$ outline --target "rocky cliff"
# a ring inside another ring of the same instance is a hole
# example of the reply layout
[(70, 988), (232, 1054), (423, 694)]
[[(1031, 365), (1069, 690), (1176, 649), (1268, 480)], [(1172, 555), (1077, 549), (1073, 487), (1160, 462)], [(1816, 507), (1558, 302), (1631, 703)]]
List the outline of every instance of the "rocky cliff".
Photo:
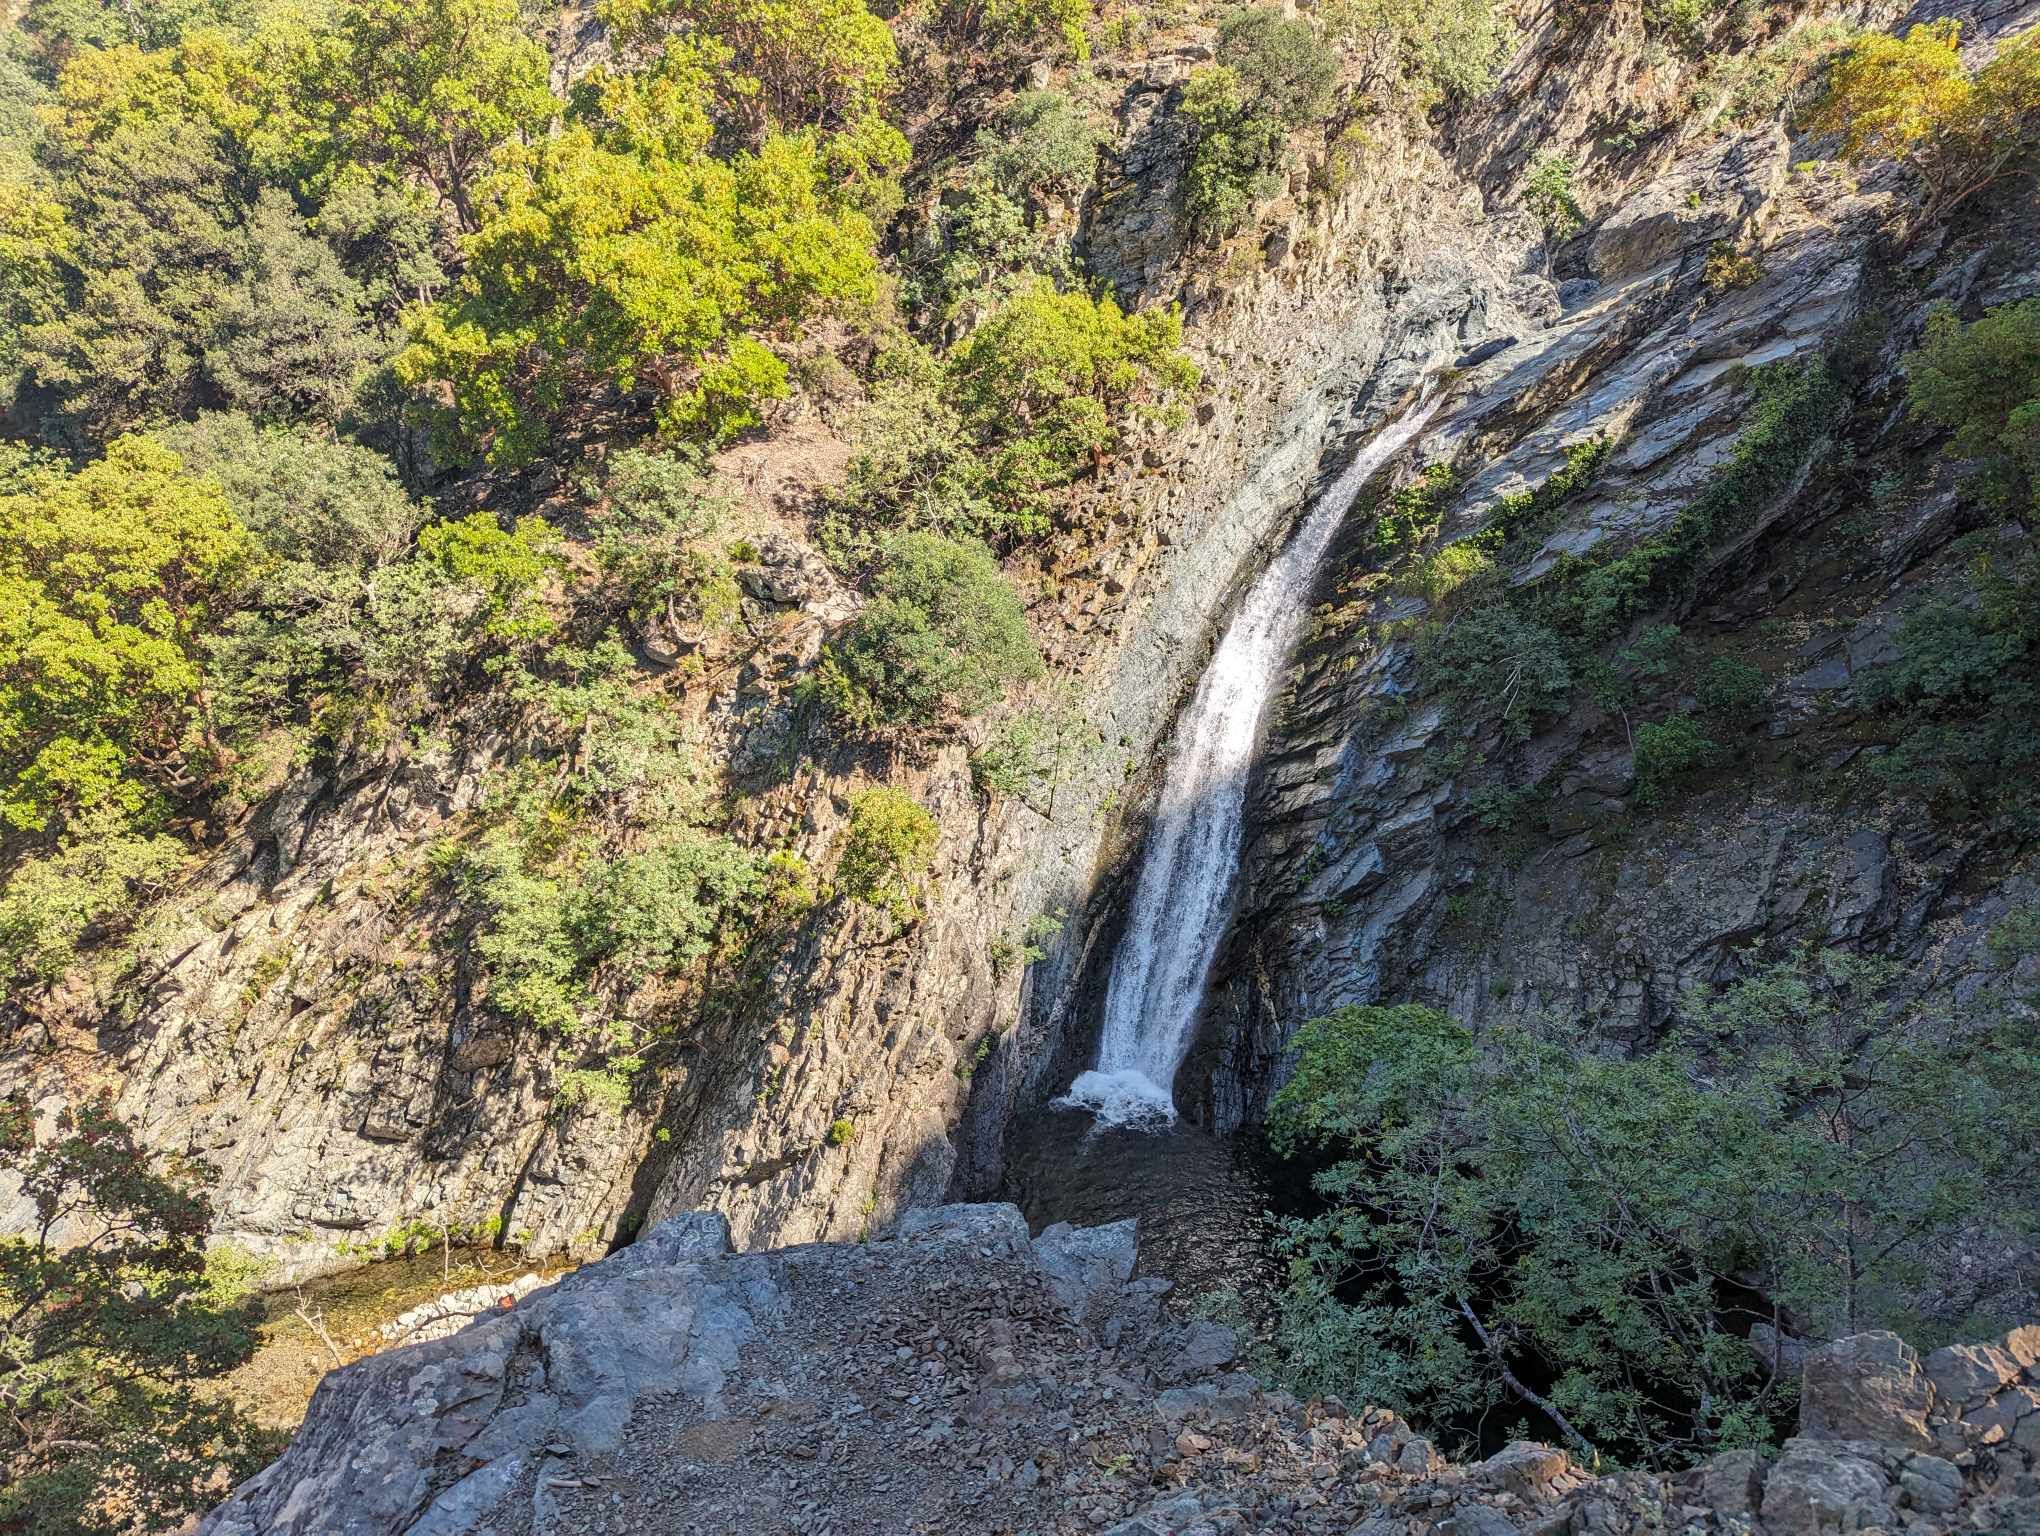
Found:
[[(428, 873), (432, 844), (474, 806), (491, 756), (487, 740), (352, 758), (327, 775), (289, 775), (244, 823), (229, 828), (116, 972), (84, 972), (16, 1016), (6, 1074), (49, 1114), (68, 1096), (109, 1085), (152, 1144), (214, 1164), (219, 1235), (300, 1275), (340, 1265), (391, 1235), (427, 1229), (593, 1252), (633, 1225), (699, 1206), (721, 1210), (743, 1246), (858, 1236), (914, 1206), (998, 1189), (1004, 1130), (1089, 1060), (1098, 985), (1163, 740), (1229, 606), (1310, 497), (1425, 377), (1450, 377), (1420, 461), (1464, 465), (1447, 532), (1470, 535), (1596, 440), (1609, 456), (1521, 575), (1667, 527), (1725, 458), (1748, 412), (1747, 368), (1855, 348), (1847, 405), (1799, 479), (1708, 560), (1679, 617), (1745, 649), (1767, 676), (1764, 713), (1734, 745), (1735, 768), (1689, 802), (1639, 816), (1625, 720), (1588, 706), (1515, 745), (1460, 737), (1438, 709), (1405, 699), (1424, 600), (1384, 586), (1357, 522), (1276, 726), (1255, 798), (1242, 908), (1204, 1040), (1179, 1098), (1220, 1129), (1254, 1120), (1278, 1080), (1289, 1030), (1327, 1005), (1393, 995), (1525, 1012), (1567, 1007), (1635, 1039), (1663, 1024), (1678, 992), (1753, 938), (1867, 945), (1916, 963), (1920, 984), (1956, 993), (1995, 980), (1981, 935), (2033, 889), (2017, 845), (1865, 791), (1845, 817), (1831, 810), (1870, 743), (1847, 712), (1848, 685), (1980, 514), (1894, 411), (1891, 369), (1931, 299), (1997, 304), (2040, 290), (2029, 206), (1991, 227), (1933, 233), (1896, 267), (1878, 255), (1895, 190), (1815, 168), (1783, 125), (1790, 94), (1649, 43), (1627, 6), (1585, 18), (1527, 8), (1523, 44), (1491, 99), (1432, 120), (1383, 120), (1343, 175), (1302, 167), (1219, 269), (1181, 236), (1182, 86), (1210, 31), (1187, 26), (1106, 72), (1117, 134), (1072, 221), (1084, 261), (1131, 304), (1181, 302), (1208, 385), (1187, 433), (1144, 441), (1112, 463), (1042, 552), (1016, 558), (1044, 653), (1075, 690), (1089, 741), (1042, 804), (979, 794), (964, 741), (900, 761), (809, 733), (797, 686), (855, 602), (814, 549), (804, 514), (846, 453), (825, 413), (789, 420), (721, 462), (759, 536), (738, 627), (687, 706), (728, 773), (734, 836), (828, 869), (842, 847), (851, 791), (889, 774), (942, 822), (926, 912), (914, 926), (830, 901), (726, 975), (690, 978), (675, 1041), (625, 1103), (563, 1095), (556, 1052), (496, 1014)], [(1554, 247), (1520, 204), (1533, 149), (1577, 154), (1585, 229)], [(1743, 62), (1828, 20), (1829, 11), (1783, 6), (1734, 40)], [(2031, 21), (2033, 9), (1993, 0), (1963, 10), (1978, 48)], [(1499, 785), (1529, 808), (1500, 850), (1472, 808)], [(1907, 489), (1846, 541), (1880, 454)], [(1063, 919), (1033, 965), (1008, 963), (1031, 918)], [(1709, 274), (1720, 249), (1744, 263), (1727, 287)]]
[(1029, 1233), (1014, 1207), (978, 1205), (917, 1210), (881, 1241), (732, 1255), (723, 1217), (699, 1212), (666, 1221), (629, 1248), (444, 1339), (378, 1355), (328, 1377), (291, 1449), (198, 1526), (202, 1536), (453, 1536), (457, 1533), (802, 1532), (1104, 1531), (1109, 1536), (1342, 1533), (1346, 1536), (1622, 1536), (1645, 1533), (2040, 1530), (2040, 1328), (1920, 1357), (1889, 1333), (1847, 1337), (1805, 1359), (1800, 1432), (1776, 1454), (1730, 1449), (1687, 1472), (1598, 1475), (1550, 1447), (1518, 1440), (1480, 1463), (1453, 1464), (1393, 1414), (1327, 1399), (1304, 1404), (1227, 1370), (1234, 1340), (1214, 1324), (1170, 1324), (1159, 1309), (1167, 1282), (1136, 1278), (1134, 1225)]

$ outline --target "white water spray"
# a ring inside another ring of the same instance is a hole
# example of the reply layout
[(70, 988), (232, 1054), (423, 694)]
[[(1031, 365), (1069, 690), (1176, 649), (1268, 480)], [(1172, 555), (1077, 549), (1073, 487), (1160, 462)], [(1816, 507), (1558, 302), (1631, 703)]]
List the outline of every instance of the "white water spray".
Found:
[(1335, 483), (1317, 498), (1298, 533), (1270, 564), (1236, 612), (1180, 721), (1128, 920), (1110, 972), (1098, 1066), (1079, 1076), (1059, 1104), (1089, 1108), (1103, 1124), (1168, 1123), (1176, 1117), (1170, 1085), (1190, 1046), (1212, 963), (1228, 920), (1239, 855), (1247, 783), (1266, 707), (1300, 634), (1317, 568), (1364, 482), (1423, 428), (1438, 403), (1433, 399), (1377, 433)]

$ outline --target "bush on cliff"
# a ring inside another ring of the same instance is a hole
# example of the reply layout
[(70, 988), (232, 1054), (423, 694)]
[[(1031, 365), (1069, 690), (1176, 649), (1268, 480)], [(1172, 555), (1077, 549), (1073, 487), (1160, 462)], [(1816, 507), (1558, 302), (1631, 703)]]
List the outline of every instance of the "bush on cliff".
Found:
[(940, 829), (934, 817), (911, 796), (888, 786), (878, 786), (852, 796), (849, 832), (836, 876), (838, 888), (849, 898), (888, 911), (899, 923), (911, 920), (918, 908), (919, 880), (931, 864)]
[(1193, 74), (1185, 90), (1181, 107), (1195, 135), (1186, 180), (1185, 209), (1194, 226), (1220, 237), (1241, 226), (1257, 203), (1272, 195), (1288, 133), (1317, 122), (1330, 107), (1338, 71), (1337, 56), (1306, 22), (1263, 7), (1238, 10), (1220, 26), (1216, 63)]
[(980, 712), (998, 699), (1011, 684), (1038, 676), (1042, 668), (1019, 599), (983, 546), (915, 532), (899, 536), (887, 544), (865, 608), (825, 655), (816, 686), (835, 713), (852, 728), (869, 731), (939, 729)]

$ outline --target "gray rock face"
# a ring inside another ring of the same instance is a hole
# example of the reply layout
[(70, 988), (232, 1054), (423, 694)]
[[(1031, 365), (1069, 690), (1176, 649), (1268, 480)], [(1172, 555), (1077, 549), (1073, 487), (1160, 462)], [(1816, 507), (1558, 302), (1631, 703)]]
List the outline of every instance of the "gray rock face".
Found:
[(1915, 1351), (1894, 1333), (1872, 1332), (1842, 1340), (1808, 1354), (1802, 1378), (1801, 1423), (1807, 1437), (1865, 1441), (1928, 1450), (1934, 1443), (1926, 1421), (1935, 1401), (1934, 1388)]
[(1136, 1256), (1136, 1222), (1128, 1220), (1093, 1228), (1077, 1228), (1068, 1223), (1053, 1224), (1032, 1241), (1033, 1256), (1046, 1274), (1058, 1300), (1073, 1316), (1086, 1317), (1095, 1303), (1116, 1298), (1122, 1286), (1132, 1277)]
[(1870, 1530), (1887, 1524), (1892, 1518), (1889, 1481), (1874, 1459), (1855, 1454), (1828, 1441), (1791, 1440), (1764, 1482), (1761, 1511), (1765, 1529), (1781, 1536), (1821, 1536)]

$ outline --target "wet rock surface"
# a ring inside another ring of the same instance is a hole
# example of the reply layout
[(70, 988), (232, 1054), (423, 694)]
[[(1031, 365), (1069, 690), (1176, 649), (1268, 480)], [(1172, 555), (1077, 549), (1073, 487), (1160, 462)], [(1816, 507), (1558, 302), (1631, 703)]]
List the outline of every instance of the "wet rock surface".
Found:
[[(376, 1356), (329, 1377), (290, 1451), (202, 1523), (203, 1536), (456, 1536), (628, 1536), (632, 1533), (1108, 1532), (1108, 1536), (1505, 1536), (1641, 1536), (1641, 1532), (2022, 1531), (2040, 1528), (2040, 1416), (2022, 1408), (2040, 1374), (2020, 1336), (1975, 1350), (2014, 1363), (2015, 1377), (1982, 1387), (2001, 1367), (1961, 1374), (1962, 1403), (1943, 1402), (1915, 1356), (1887, 1334), (1847, 1338), (1809, 1355), (1806, 1422), (1780, 1452), (1729, 1451), (1675, 1477), (1634, 1471), (1597, 1477), (1560, 1449), (1520, 1440), (1476, 1464), (1454, 1464), (1395, 1414), (1324, 1400), (1305, 1404), (1226, 1367), (1230, 1351), (1164, 1312), (1162, 1283), (1128, 1279), (1130, 1232), (1068, 1228), (1031, 1240), (1016, 1208), (981, 1204), (923, 1209), (874, 1242), (732, 1254), (721, 1216), (692, 1214), (449, 1338)], [(1071, 1290), (1072, 1256), (1088, 1278)]]

